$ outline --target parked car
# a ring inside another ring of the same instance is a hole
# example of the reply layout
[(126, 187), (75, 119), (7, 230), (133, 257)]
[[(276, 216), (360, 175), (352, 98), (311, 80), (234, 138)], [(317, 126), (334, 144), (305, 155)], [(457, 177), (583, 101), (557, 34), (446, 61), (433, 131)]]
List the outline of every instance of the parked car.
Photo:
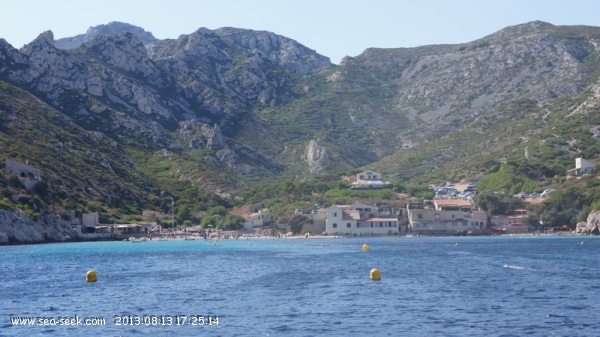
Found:
[(532, 193), (528, 196), (531, 198), (539, 197), (540, 195), (540, 193)]
[(541, 194), (542, 197), (544, 197), (551, 193), (555, 191), (555, 189), (548, 189), (544, 190)]

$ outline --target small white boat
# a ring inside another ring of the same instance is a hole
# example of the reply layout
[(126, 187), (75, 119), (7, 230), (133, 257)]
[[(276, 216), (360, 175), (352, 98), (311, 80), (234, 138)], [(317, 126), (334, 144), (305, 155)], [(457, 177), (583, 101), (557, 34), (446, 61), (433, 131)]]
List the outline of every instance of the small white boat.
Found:
[(130, 236), (129, 241), (133, 243), (138, 243), (145, 242), (148, 240), (145, 238), (137, 238), (137, 239), (133, 237), (131, 237)]

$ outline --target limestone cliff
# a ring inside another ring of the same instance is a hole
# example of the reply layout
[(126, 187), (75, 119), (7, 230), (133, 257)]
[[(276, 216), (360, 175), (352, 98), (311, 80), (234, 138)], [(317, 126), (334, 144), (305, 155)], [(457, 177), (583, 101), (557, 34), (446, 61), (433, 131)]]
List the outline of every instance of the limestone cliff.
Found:
[[(191, 120), (181, 122), (180, 134), (184, 141), (190, 149), (198, 149), (204, 147), (214, 152), (219, 161), (228, 166), (232, 169), (237, 172), (246, 174), (254, 172), (257, 167), (267, 170), (281, 170), (283, 167), (280, 163), (264, 155), (259, 151), (251, 147), (225, 138), (222, 133), (218, 125), (210, 126), (201, 122)], [(219, 166), (214, 157), (206, 157), (205, 162), (211, 166)]]
[(308, 165), (311, 173), (316, 173), (321, 171), (326, 167), (329, 156), (325, 147), (319, 146), (315, 140), (311, 140), (307, 146), (303, 155), (303, 158)]
[(86, 33), (72, 37), (62, 38), (55, 41), (56, 47), (62, 49), (71, 49), (76, 48), (98, 36), (109, 36), (121, 33), (128, 32), (138, 36), (143, 43), (149, 43), (157, 40), (151, 33), (144, 30), (143, 28), (120, 22), (112, 22), (105, 25), (101, 25), (89, 28)]
[(588, 215), (587, 221), (587, 225), (586, 227), (583, 231), (584, 234), (599, 235), (600, 235), (600, 212), (593, 212)]
[(74, 241), (83, 239), (82, 235), (72, 229), (70, 223), (63, 220), (58, 216), (50, 214), (43, 216), (39, 221), (34, 221), (28, 217), (26, 213), (19, 211), (14, 212), (0, 209), (0, 245), (5, 244), (39, 243), (58, 242)]

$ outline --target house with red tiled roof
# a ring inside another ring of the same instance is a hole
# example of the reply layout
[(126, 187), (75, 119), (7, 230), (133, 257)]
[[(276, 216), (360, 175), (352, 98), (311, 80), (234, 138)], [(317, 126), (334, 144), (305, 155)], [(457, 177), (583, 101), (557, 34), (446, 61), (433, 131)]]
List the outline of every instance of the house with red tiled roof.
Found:
[(433, 199), (433, 208), (427, 207), (423, 202), (407, 204), (407, 211), (409, 223), (409, 230), (416, 235), (440, 235), (465, 234), (470, 231), (473, 232), (481, 232), (486, 228), (487, 222), (487, 215), (485, 211), (473, 210), (473, 205), (468, 201), (461, 199)]
[(502, 215), (496, 215), (491, 217), (490, 221), (492, 226), (500, 227), (505, 226), (512, 224), (522, 224), (527, 211), (524, 209), (517, 209), (512, 214)]
[(271, 222), (270, 216), (268, 210), (262, 208), (262, 203), (258, 203), (256, 204), (243, 206), (234, 208), (233, 210), (228, 213), (238, 215), (245, 219), (245, 221), (243, 224), (244, 229), (250, 229), (256, 227), (261, 227), (266, 225)]

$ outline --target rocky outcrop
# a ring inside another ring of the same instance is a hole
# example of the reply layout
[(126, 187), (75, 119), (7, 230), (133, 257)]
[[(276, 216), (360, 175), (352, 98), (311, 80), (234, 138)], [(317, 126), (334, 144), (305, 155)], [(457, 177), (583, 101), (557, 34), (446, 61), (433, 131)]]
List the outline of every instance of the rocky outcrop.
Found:
[[(281, 164), (249, 146), (237, 143), (224, 137), (219, 126), (215, 124), (212, 128), (207, 124), (197, 121), (192, 120), (188, 121), (184, 121), (180, 123), (180, 134), (184, 141), (190, 149), (196, 149), (204, 147), (209, 150), (213, 151), (217, 159), (238, 173), (247, 174), (254, 172), (256, 169), (271, 170), (280, 170), (284, 167)], [(205, 162), (211, 166), (215, 167), (219, 166), (214, 157), (206, 157)]]
[(334, 66), (328, 57), (321, 55), (291, 39), (265, 31), (256, 31), (228, 27), (218, 29), (214, 32), (228, 42), (240, 46), (248, 50), (257, 50), (266, 55), (268, 59), (273, 60), (278, 64), (289, 70), (305, 75), (321, 72)]
[(587, 224), (585, 228), (581, 231), (584, 234), (596, 235), (600, 235), (600, 212), (591, 212), (588, 216), (586, 224)]
[(16, 49), (11, 46), (6, 40), (0, 38), (0, 75), (10, 69), (14, 67), (21, 65), (27, 65), (27, 58)]
[(0, 245), (5, 244), (45, 243), (52, 242), (61, 242), (82, 240), (83, 238), (81, 234), (73, 230), (70, 225), (59, 217), (51, 214), (43, 216), (40, 220), (34, 221), (28, 217), (26, 213), (19, 211), (14, 212), (0, 209)]
[(308, 165), (311, 173), (316, 173), (321, 171), (326, 167), (329, 156), (325, 147), (319, 146), (315, 140), (311, 140), (307, 146), (304, 153), (302, 157)]
[(136, 35), (144, 44), (149, 43), (157, 40), (151, 33), (144, 30), (143, 28), (120, 22), (112, 22), (105, 25), (101, 25), (89, 28), (85, 34), (81, 34), (74, 37), (63, 38), (56, 40), (55, 45), (57, 48), (64, 49), (71, 49), (76, 48), (98, 36), (109, 36), (127, 32)]

